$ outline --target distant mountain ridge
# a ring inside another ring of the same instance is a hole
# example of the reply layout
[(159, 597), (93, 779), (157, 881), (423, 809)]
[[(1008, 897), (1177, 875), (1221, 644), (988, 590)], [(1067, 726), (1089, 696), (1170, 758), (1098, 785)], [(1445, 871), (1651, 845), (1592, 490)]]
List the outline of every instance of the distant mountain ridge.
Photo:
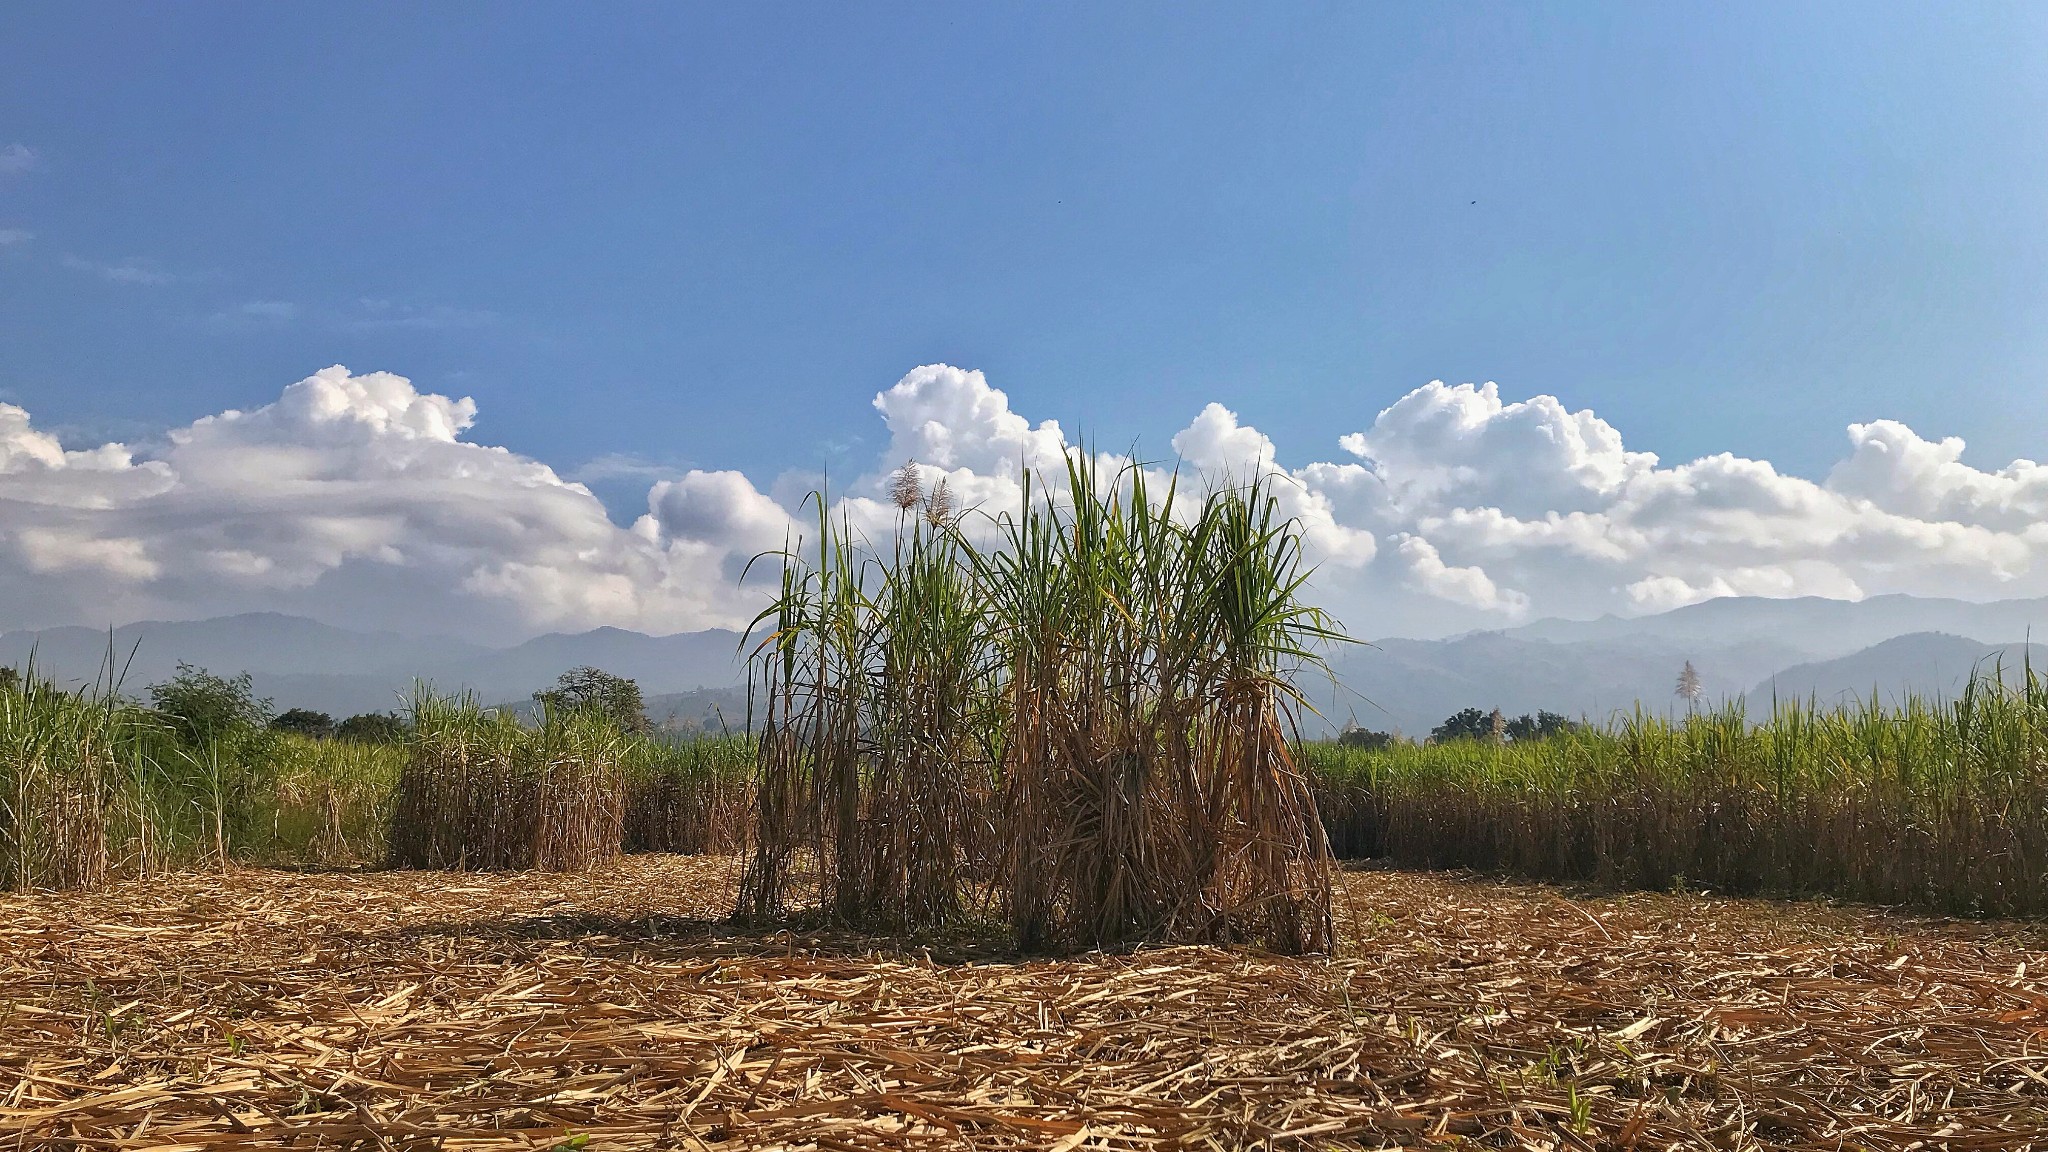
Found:
[(2031, 633), (2048, 639), (2048, 598), (1980, 602), (1886, 594), (1854, 602), (1815, 597), (1777, 599), (1728, 597), (1704, 601), (1659, 614), (1637, 617), (1608, 616), (1589, 621), (1541, 620), (1504, 632), (1522, 639), (1568, 642), (1653, 638), (1676, 643), (1770, 640), (1802, 648), (1825, 658), (1844, 655), (1898, 636), (1920, 633), (1941, 633), (1991, 643), (2024, 642)]
[[(1771, 699), (1901, 693), (1953, 695), (1971, 666), (2000, 653), (2014, 666), (2029, 632), (2048, 640), (2048, 599), (1980, 603), (1886, 595), (1863, 600), (1727, 598), (1649, 616), (1578, 621), (1554, 620), (1436, 640), (1393, 639), (1338, 647), (1327, 654), (1335, 677), (1311, 676), (1300, 685), (1319, 714), (1302, 717), (1305, 732), (1319, 735), (1350, 723), (1419, 736), (1458, 708), (1498, 707), (1511, 715), (1545, 709), (1601, 721), (1635, 708), (1669, 709), (1679, 668), (1691, 661), (1713, 700), (1747, 696), (1753, 708)], [(403, 707), (417, 678), (444, 692), (470, 690), (489, 705), (523, 701), (571, 666), (592, 665), (639, 681), (653, 713), (716, 728), (745, 725), (744, 667), (737, 633), (721, 629), (657, 637), (615, 628), (545, 635), (497, 648), (441, 637), (352, 630), (293, 616), (256, 613), (198, 621), (137, 623), (108, 631), (77, 627), (0, 634), (0, 664), (22, 665), (32, 653), (44, 673), (76, 684), (97, 678), (111, 653), (128, 668), (123, 688), (133, 694), (170, 675), (181, 660), (227, 675), (246, 670), (278, 707), (310, 707), (339, 715)], [(2037, 649), (2034, 662), (2048, 669), (2048, 649)]]
[(1869, 700), (1874, 692), (1882, 702), (1891, 703), (1907, 693), (1930, 698), (1955, 699), (1973, 676), (1999, 675), (2010, 685), (2022, 681), (2027, 665), (2048, 674), (2048, 644), (1988, 644), (1968, 638), (1940, 633), (1915, 633), (1892, 638), (1837, 659), (1788, 667), (1759, 683), (1748, 693), (1751, 700), (1765, 704), (1773, 698), (1794, 701), (1814, 700), (1824, 705), (1852, 700)]
[(102, 679), (111, 653), (124, 690), (132, 694), (171, 675), (181, 660), (223, 674), (249, 671), (259, 694), (271, 697), (279, 707), (309, 707), (339, 715), (401, 707), (420, 680), (443, 692), (472, 691), (487, 703), (523, 699), (572, 667), (589, 664), (638, 680), (650, 695), (736, 686), (745, 680), (737, 632), (712, 630), (657, 637), (614, 628), (542, 635), (508, 648), (493, 648), (445, 638), (358, 632), (288, 615), (256, 613), (198, 621), (134, 623), (109, 631), (72, 627), (0, 634), (0, 664), (23, 665), (32, 657), (44, 674), (76, 684)]
[[(1721, 598), (1641, 617), (1536, 621), (1524, 626), (1430, 641), (1392, 639), (1336, 651), (1329, 657), (1342, 687), (1315, 682), (1311, 696), (1324, 718), (1310, 728), (1342, 727), (1347, 722), (1419, 736), (1461, 706), (1498, 707), (1510, 715), (1547, 709), (1602, 722), (1639, 705), (1655, 713), (1674, 707), (1677, 671), (1690, 660), (1713, 702), (1744, 698), (1753, 711), (1768, 707), (1774, 687), (1782, 698), (1816, 696), (1824, 702), (1873, 692), (1895, 699), (1905, 691), (1952, 697), (1975, 662), (2002, 651), (2017, 665), (2019, 648), (2030, 634), (2048, 639), (2048, 597), (1983, 603), (1890, 594), (1853, 602), (1820, 598)], [(1954, 644), (1887, 642), (1930, 635), (1944, 636)]]
[(1328, 654), (1338, 685), (1314, 676), (1302, 685), (1323, 718), (1309, 729), (1343, 728), (1347, 723), (1419, 737), (1452, 712), (1464, 707), (1500, 708), (1510, 716), (1547, 710), (1600, 722), (1642, 704), (1656, 712), (1670, 705), (1678, 672), (1688, 660), (1696, 666), (1709, 699), (1733, 698), (1778, 669), (1812, 659), (1812, 654), (1790, 646), (1748, 639), (1724, 644), (1681, 644), (1658, 639), (1563, 642), (1526, 639), (1494, 631), (1439, 641), (1391, 640), (1351, 647)]

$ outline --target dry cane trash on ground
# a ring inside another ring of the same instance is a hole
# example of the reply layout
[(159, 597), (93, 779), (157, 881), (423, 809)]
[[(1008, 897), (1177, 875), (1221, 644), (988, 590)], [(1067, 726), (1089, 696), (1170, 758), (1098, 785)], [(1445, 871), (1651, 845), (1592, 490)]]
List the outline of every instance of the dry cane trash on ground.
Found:
[(735, 865), (721, 859), (637, 856), (580, 875), (237, 871), (126, 883), (98, 895), (0, 897), (0, 1148), (1295, 1148), (2048, 1148), (2048, 1007), (2039, 929), (1943, 921), (1816, 905), (1656, 895), (1582, 899), (1538, 886), (1379, 871), (1346, 872), (1339, 886), (1340, 957), (1285, 959), (1194, 946), (1033, 961), (979, 954), (969, 942), (922, 949), (824, 933), (744, 933), (717, 922), (730, 905)]

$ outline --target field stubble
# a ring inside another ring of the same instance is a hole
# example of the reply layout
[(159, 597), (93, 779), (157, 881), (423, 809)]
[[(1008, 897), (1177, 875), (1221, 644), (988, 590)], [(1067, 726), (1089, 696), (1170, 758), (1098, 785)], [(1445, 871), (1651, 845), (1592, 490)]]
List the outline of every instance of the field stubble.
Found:
[(638, 856), (575, 875), (235, 870), (124, 883), (99, 894), (0, 896), (0, 1146), (102, 1148), (1163, 1148), (1456, 1146), (1522, 1148), (2048, 1148), (2048, 998), (2038, 978), (2043, 931), (1802, 904), (1651, 894), (1581, 899), (1548, 887), (1386, 871), (1348, 871), (1338, 883), (1339, 956), (1297, 959), (1193, 946), (1023, 962), (967, 937), (908, 946), (842, 933), (748, 933), (726, 926), (738, 865), (725, 859)]

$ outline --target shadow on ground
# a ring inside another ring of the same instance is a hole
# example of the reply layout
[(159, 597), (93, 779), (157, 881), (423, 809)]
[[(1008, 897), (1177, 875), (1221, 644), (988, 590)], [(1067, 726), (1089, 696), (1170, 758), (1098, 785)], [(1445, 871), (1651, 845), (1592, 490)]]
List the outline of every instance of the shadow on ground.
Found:
[(645, 957), (677, 960), (799, 955), (859, 959), (891, 958), (944, 965), (1011, 962), (1023, 959), (997, 925), (967, 924), (948, 933), (910, 937), (829, 926), (816, 915), (800, 916), (772, 927), (704, 917), (657, 914), (626, 916), (591, 912), (561, 911), (466, 920), (439, 920), (416, 923), (381, 936), (397, 944), (439, 939), (495, 941), (509, 944), (567, 942), (596, 957), (629, 953)]

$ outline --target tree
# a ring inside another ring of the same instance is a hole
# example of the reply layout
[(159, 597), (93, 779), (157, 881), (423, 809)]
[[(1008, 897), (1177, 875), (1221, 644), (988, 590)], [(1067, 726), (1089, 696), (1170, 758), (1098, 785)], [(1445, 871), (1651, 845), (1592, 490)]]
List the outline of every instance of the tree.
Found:
[(1534, 715), (1524, 714), (1506, 723), (1505, 734), (1510, 741), (1518, 742), (1544, 739), (1576, 729), (1576, 724), (1563, 715), (1545, 710), (1540, 710)]
[(315, 739), (326, 739), (335, 734), (335, 722), (332, 716), (324, 712), (301, 708), (292, 708), (270, 720), (270, 725), (274, 730), (291, 733)]
[(641, 691), (636, 681), (614, 675), (593, 667), (582, 666), (563, 673), (558, 679), (554, 688), (534, 693), (534, 700), (543, 706), (569, 711), (596, 711), (614, 722), (624, 731), (637, 733), (649, 731), (650, 724), (646, 715)]
[(1695, 706), (1704, 695), (1704, 691), (1701, 679), (1691, 663), (1687, 659), (1678, 677), (1674, 695), (1686, 701), (1689, 707)]
[(1340, 746), (1376, 751), (1390, 747), (1395, 742), (1395, 738), (1391, 733), (1369, 730), (1354, 725), (1348, 727), (1339, 734), (1337, 742)]
[(1466, 708), (1452, 715), (1431, 731), (1431, 739), (1439, 744), (1458, 739), (1483, 739), (1492, 735), (1492, 716), (1476, 708)]
[(334, 734), (337, 739), (364, 744), (394, 744), (403, 741), (410, 731), (410, 725), (401, 717), (387, 712), (370, 712), (351, 716), (336, 725)]
[(13, 692), (20, 691), (23, 681), (19, 670), (11, 666), (0, 666), (0, 692)]
[(147, 690), (155, 710), (163, 717), (180, 743), (189, 748), (206, 747), (230, 738), (246, 737), (267, 728), (272, 702), (254, 696), (252, 678), (246, 671), (228, 679), (181, 661), (170, 680), (149, 686)]
[(277, 733), (270, 728), (271, 702), (255, 696), (250, 675), (245, 672), (227, 679), (180, 661), (172, 679), (148, 687), (152, 704), (177, 744), (175, 755), (160, 762), (181, 776), (181, 786), (189, 789), (210, 828), (214, 858), (225, 865), (232, 845), (259, 831), (262, 822), (256, 806), (275, 776)]

